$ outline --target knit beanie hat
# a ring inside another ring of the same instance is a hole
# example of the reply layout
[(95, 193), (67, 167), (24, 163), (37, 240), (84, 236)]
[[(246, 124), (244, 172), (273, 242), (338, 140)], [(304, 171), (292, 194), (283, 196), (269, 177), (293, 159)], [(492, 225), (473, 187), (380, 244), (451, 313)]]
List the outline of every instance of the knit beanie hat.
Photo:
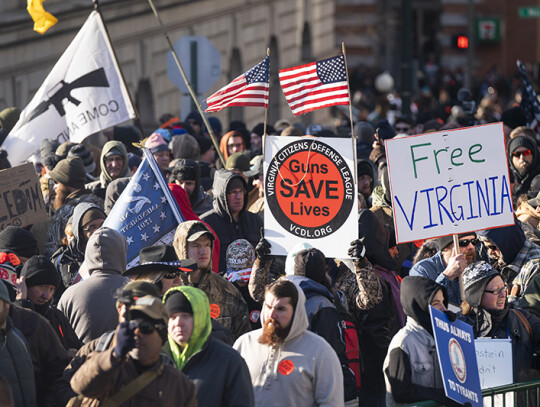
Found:
[(77, 143), (67, 141), (61, 144), (60, 144), (58, 148), (56, 149), (55, 154), (61, 159), (65, 159), (67, 156), (72, 147), (76, 145)]
[(201, 155), (207, 152), (213, 145), (212, 141), (206, 138), (200, 138), (196, 140), (198, 141), (200, 148), (200, 153)]
[(512, 139), (508, 142), (508, 154), (510, 157), (517, 148), (522, 147), (529, 149), (534, 153), (537, 148), (537, 145), (535, 140), (529, 137), (524, 135), (520, 135)]
[(106, 219), (106, 215), (104, 211), (99, 208), (94, 207), (86, 211), (82, 217), (80, 223), (80, 227), (82, 228), (83, 227), (90, 222), (97, 219)]
[(47, 257), (42, 255), (36, 255), (29, 259), (22, 268), (21, 275), (25, 277), (27, 287), (30, 287), (40, 285), (52, 285), (57, 287), (60, 282), (60, 277), (55, 267)]
[(78, 157), (70, 157), (62, 160), (57, 164), (53, 170), (49, 172), (50, 177), (55, 181), (64, 184), (69, 187), (80, 189), (84, 188), (86, 181), (86, 170), (82, 160)]
[(371, 146), (374, 140), (374, 130), (372, 125), (369, 122), (361, 121), (354, 124), (354, 133), (358, 139), (359, 142), (367, 144)]
[(193, 310), (190, 302), (186, 296), (180, 291), (174, 291), (166, 297), (165, 306), (171, 315), (177, 313), (188, 313), (193, 315)]
[(36, 240), (30, 232), (22, 228), (10, 225), (5, 228), (0, 234), (0, 249), (12, 251), (14, 253), (18, 256), (29, 258), (35, 255), (39, 254), (38, 246)]
[(196, 181), (200, 179), (200, 171), (199, 164), (195, 160), (187, 159), (179, 159), (175, 165), (171, 175), (171, 180), (186, 181)]
[(162, 135), (157, 133), (154, 133), (150, 135), (146, 141), (145, 146), (146, 147), (150, 150), (152, 154), (164, 151), (169, 151), (169, 149), (167, 143), (164, 139)]
[(501, 118), (504, 124), (512, 129), (514, 129), (520, 126), (527, 126), (527, 119), (524, 111), (521, 106), (515, 106), (507, 110), (502, 113)]
[(123, 157), (124, 157), (124, 153), (117, 147), (113, 147), (108, 151), (104, 157), (105, 158), (107, 158), (116, 155)]
[(227, 185), (226, 190), (227, 194), (228, 193), (233, 190), (239, 188), (245, 188), (245, 185), (241, 177), (237, 176), (231, 179)]
[(1, 281), (3, 281), (11, 287), (14, 288), (16, 285), (18, 276), (22, 268), (22, 263), (18, 256), (14, 253), (10, 251), (5, 251), (1, 250), (0, 253), (0, 284), (2, 284)]
[(319, 250), (315, 248), (311, 248), (307, 250), (302, 250), (297, 253), (295, 258), (294, 273), (296, 275), (302, 275), (324, 285), (326, 278), (326, 263), (324, 254)]
[(371, 163), (366, 160), (358, 160), (357, 163), (357, 176), (359, 177), (364, 175), (368, 175), (373, 178), (373, 169)]
[(130, 170), (136, 167), (138, 168), (142, 161), (141, 157), (138, 156), (133, 153), (129, 152), (131, 153), (128, 153), (128, 166)]
[(94, 160), (93, 153), (85, 146), (81, 144), (77, 144), (70, 149), (67, 157), (80, 157), (83, 162), (85, 169), (87, 173), (92, 173), (95, 169), (96, 165)]
[(472, 307), (479, 307), (481, 302), (484, 291), (488, 283), (496, 276), (500, 276), (499, 272), (490, 265), (484, 261), (480, 261), (472, 264), (465, 268), (463, 275), (463, 282), (465, 298), (464, 298)]
[(393, 128), (389, 123), (387, 119), (383, 119), (378, 122), (376, 126), (376, 133), (379, 137), (380, 139), (384, 140), (393, 138), (395, 136), (395, 132)]

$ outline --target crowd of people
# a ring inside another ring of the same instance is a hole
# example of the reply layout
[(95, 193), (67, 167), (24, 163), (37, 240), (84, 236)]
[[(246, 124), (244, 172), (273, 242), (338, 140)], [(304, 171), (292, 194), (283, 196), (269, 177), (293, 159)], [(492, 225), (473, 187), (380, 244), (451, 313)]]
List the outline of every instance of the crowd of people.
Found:
[[(540, 377), (536, 352), (540, 347), (540, 168), (539, 134), (529, 127), (518, 97), (504, 102), (489, 83), (475, 113), (459, 105), (455, 80), (450, 88), (439, 82), (437, 93), (446, 96), (445, 105), (424, 90), (414, 106), (415, 117), (387, 114), (400, 98), (394, 93), (353, 125), (357, 139), (358, 235), (350, 237), (347, 259), (330, 258), (307, 241), (289, 249), (287, 256), (273, 255), (271, 243), (264, 237), (263, 123), (249, 130), (243, 122), (232, 122), (227, 132), (216, 117), (209, 118), (224, 162), (218, 156), (200, 115), (194, 111), (183, 121), (167, 113), (160, 118), (161, 126), (145, 139), (135, 126), (118, 127), (103, 133), (107, 139), (102, 145), (91, 138), (79, 143), (43, 140), (39, 155), (32, 156), (49, 218), (25, 227), (7, 226), (0, 234), (0, 405), (12, 406), (390, 406), (430, 399), (449, 406), (456, 403), (445, 396), (428, 306), (444, 311), (450, 320), (461, 319), (472, 326), (475, 337), (511, 338), (515, 383)], [(452, 236), (396, 245), (384, 140), (495, 121), (503, 121), (508, 161), (515, 208), (515, 225), (460, 234), (456, 248)], [(186, 221), (179, 224), (170, 245), (160, 244), (141, 248), (138, 266), (127, 267), (127, 242), (122, 233), (103, 224), (142, 161), (142, 148), (149, 149)], [(349, 126), (340, 116), (333, 127), (280, 120), (265, 128), (269, 135), (339, 137)], [(0, 134), (8, 134), (20, 112), (12, 107), (0, 112)], [(9, 151), (0, 154), (2, 168), (9, 168)]]

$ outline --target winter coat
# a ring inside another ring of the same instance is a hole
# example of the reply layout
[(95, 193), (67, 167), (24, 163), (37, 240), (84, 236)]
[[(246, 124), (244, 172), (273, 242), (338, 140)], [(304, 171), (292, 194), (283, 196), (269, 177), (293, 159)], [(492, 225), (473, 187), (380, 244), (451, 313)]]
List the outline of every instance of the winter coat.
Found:
[(109, 141), (104, 145), (101, 153), (100, 162), (101, 173), (99, 180), (86, 184), (86, 188), (90, 190), (95, 194), (105, 200), (106, 188), (113, 179), (106, 170), (105, 157), (114, 147), (121, 152), (124, 160), (122, 168), (117, 178), (125, 177), (129, 176), (128, 155), (126, 147), (121, 141)]
[[(204, 291), (208, 298), (211, 306), (215, 312), (212, 318), (231, 331), (235, 339), (244, 333), (251, 330), (248, 313), (248, 307), (242, 296), (232, 283), (208, 269), (203, 272), (199, 281), (195, 286)], [(175, 249), (179, 258), (188, 258), (187, 253), (187, 242), (186, 238), (193, 226), (201, 223), (189, 221), (181, 223), (178, 227), (175, 237)], [(194, 286), (190, 282), (186, 273), (182, 273), (181, 277), (184, 285)]]
[(53, 329), (47, 320), (37, 313), (13, 304), (10, 308), (9, 315), (14, 325), (24, 336), (28, 344), (34, 370), (36, 390), (37, 406), (44, 407), (54, 406), (54, 396), (51, 390), (55, 382), (62, 376), (62, 372), (69, 362), (69, 356), (59, 340)]
[[(336, 354), (329, 344), (321, 337), (308, 330), (308, 320), (305, 307), (305, 297), (301, 289), (298, 289), (298, 300), (292, 321), (290, 331), (282, 344), (272, 346), (260, 344), (258, 340), (262, 333), (262, 329), (250, 332), (242, 336), (235, 342), (234, 347), (247, 362), (251, 377), (255, 396), (255, 405), (259, 407), (307, 406), (318, 406), (333, 407), (343, 405), (344, 396), (343, 391), (343, 378), (340, 363)], [(265, 313), (264, 304), (261, 320), (263, 326), (268, 317)]]
[(125, 285), (129, 280), (121, 275), (125, 271), (127, 246), (125, 239), (119, 232), (103, 226), (95, 232), (89, 239), (85, 254), (85, 267), (91, 276), (68, 288), (64, 293), (58, 304), (58, 309), (64, 313), (80, 339), (86, 343), (98, 337), (106, 331), (114, 330), (118, 323), (118, 315), (115, 295), (117, 290)]
[(194, 212), (199, 216), (213, 209), (213, 198), (208, 194), (204, 191), (202, 187), (199, 187), (197, 196), (191, 206)]
[[(223, 275), (226, 271), (226, 252), (229, 244), (238, 239), (247, 239), (254, 248), (260, 239), (260, 231), (263, 226), (263, 222), (259, 216), (246, 210), (248, 196), (247, 185), (243, 177), (228, 170), (223, 169), (216, 172), (213, 187), (214, 201), (213, 205), (214, 209), (201, 216), (201, 220), (207, 223), (216, 233), (220, 239), (220, 253), (219, 272)], [(229, 212), (226, 193), (228, 184), (235, 178), (240, 179), (243, 185), (245, 191), (244, 198), (244, 205), (236, 221)]]
[(387, 392), (386, 403), (388, 407), (396, 406), (400, 403), (410, 403), (427, 400), (435, 400), (441, 403), (449, 403), (445, 396), (442, 378), (434, 338), (432, 333), (429, 306), (439, 290), (443, 291), (446, 306), (448, 302), (445, 289), (427, 277), (406, 277), (403, 281), (401, 288), (401, 302), (407, 317), (406, 325), (392, 338), (383, 367)]
[(535, 140), (527, 136), (519, 135), (515, 138), (522, 138), (526, 143), (525, 147), (530, 147), (531, 153), (532, 151), (533, 161), (525, 174), (520, 174), (518, 170), (514, 166), (512, 158), (512, 151), (510, 151), (511, 142), (507, 144), (507, 155), (509, 158), (509, 168), (513, 173), (514, 177), (518, 184), (513, 194), (516, 197), (522, 194), (526, 194), (530, 189), (533, 178), (540, 173), (540, 164), (539, 151)]
[[(204, 296), (187, 287), (175, 287), (168, 291), (164, 298), (164, 302), (168, 296), (176, 291), (186, 292), (186, 297), (189, 301), (193, 310), (194, 322), (192, 334), (187, 346), (183, 348), (177, 345), (171, 337), (163, 348), (164, 353), (172, 360), (176, 362), (175, 353), (185, 351), (189, 354), (182, 363), (181, 371), (194, 383), (197, 389), (197, 400), (199, 406), (231, 407), (254, 406), (253, 392), (248, 368), (242, 357), (230, 346), (216, 339), (210, 334), (211, 326), (208, 301)], [(193, 352), (188, 348), (193, 347)], [(176, 348), (174, 352), (171, 348)]]
[[(101, 406), (103, 401), (118, 393), (121, 389), (137, 378), (141, 373), (133, 360), (129, 356), (119, 365), (113, 365), (111, 360), (113, 349), (101, 352), (94, 352), (89, 355), (85, 362), (74, 375), (71, 380), (71, 386), (76, 393), (83, 395), (82, 406)], [(161, 358), (150, 370), (157, 370), (163, 365), (163, 372), (146, 386), (121, 405), (127, 407), (141, 407), (163, 405), (193, 407), (197, 406), (195, 385), (173, 366), (164, 364)]]
[(36, 393), (34, 371), (31, 356), (29, 352), (27, 343), (22, 333), (13, 326), (12, 320), (8, 317), (5, 329), (0, 330), (0, 343), (4, 344), (0, 348), (0, 375), (6, 379), (10, 387), (14, 402), (16, 407), (34, 407), (36, 404)]

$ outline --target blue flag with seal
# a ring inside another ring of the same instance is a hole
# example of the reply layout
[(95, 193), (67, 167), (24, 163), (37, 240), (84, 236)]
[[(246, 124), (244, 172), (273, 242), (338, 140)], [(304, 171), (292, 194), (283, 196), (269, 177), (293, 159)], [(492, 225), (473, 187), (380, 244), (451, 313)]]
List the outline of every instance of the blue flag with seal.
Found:
[(171, 244), (177, 227), (184, 220), (177, 203), (172, 195), (162, 174), (153, 156), (148, 150), (143, 148), (144, 158), (138, 169), (116, 202), (103, 225), (118, 231), (127, 239), (127, 269), (136, 266), (139, 261), (139, 252), (142, 248), (158, 244)]
[(446, 396), (462, 404), (469, 403), (474, 407), (479, 407), (483, 406), (482, 396), (477, 361), (472, 327), (464, 322), (457, 319), (451, 323), (446, 314), (430, 306), (430, 314), (440, 367)]

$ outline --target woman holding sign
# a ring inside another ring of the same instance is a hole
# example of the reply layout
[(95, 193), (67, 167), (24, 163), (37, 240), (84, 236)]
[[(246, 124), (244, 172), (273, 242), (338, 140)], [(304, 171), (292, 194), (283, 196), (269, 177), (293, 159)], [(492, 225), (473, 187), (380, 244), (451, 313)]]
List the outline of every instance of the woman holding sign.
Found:
[(507, 300), (507, 288), (499, 272), (486, 262), (481, 261), (468, 266), (463, 272), (464, 300), (461, 307), (463, 320), (472, 325), (475, 337), (510, 338), (512, 343), (512, 347), (514, 382), (520, 382), (534, 379), (540, 377), (537, 367), (535, 351), (540, 348), (540, 319), (526, 310), (509, 308)]

